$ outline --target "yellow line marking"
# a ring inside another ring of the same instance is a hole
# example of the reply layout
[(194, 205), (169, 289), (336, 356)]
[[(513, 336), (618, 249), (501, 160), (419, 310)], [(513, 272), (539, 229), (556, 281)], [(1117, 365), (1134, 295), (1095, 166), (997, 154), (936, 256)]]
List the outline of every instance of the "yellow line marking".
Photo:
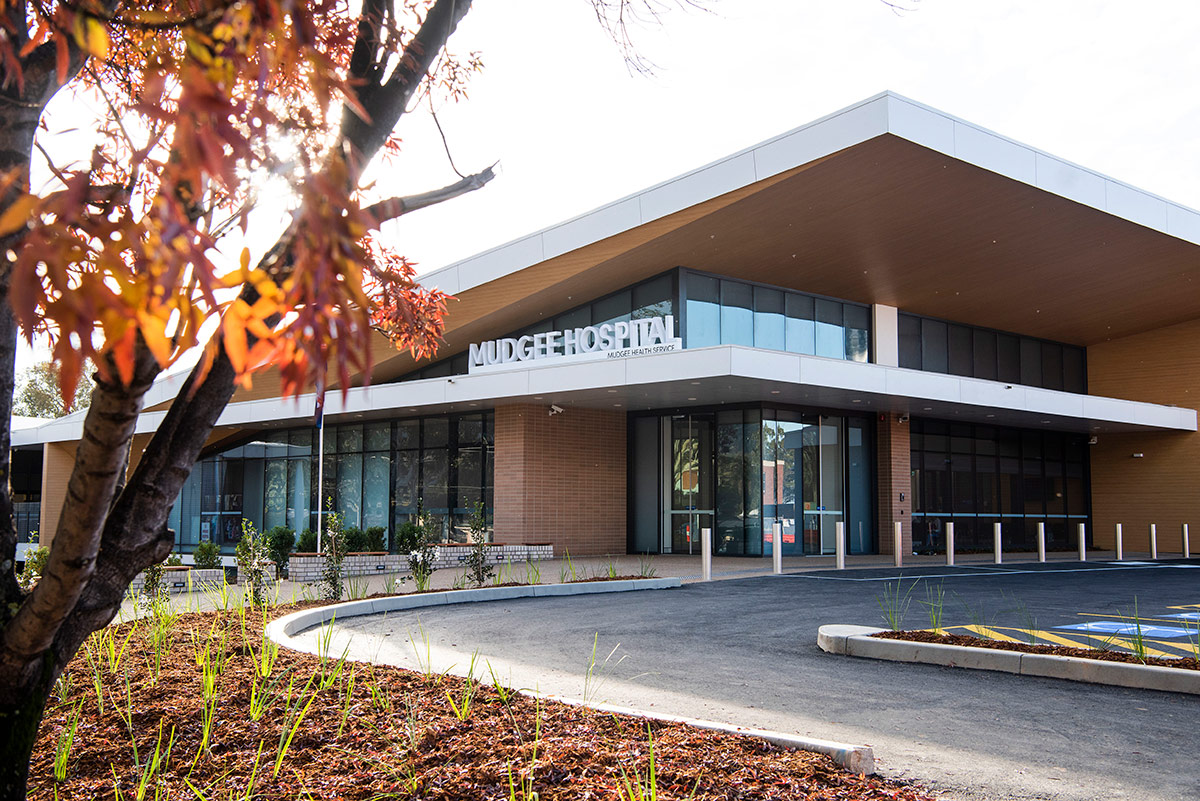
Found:
[(1200, 609), (1200, 604), (1188, 604), (1190, 605), (1169, 606), (1166, 608), (1171, 609)]
[(1073, 640), (1055, 633), (1043, 630), (1034, 632), (1039, 639), (1044, 639), (1051, 643), (1065, 646), (1085, 649), (1095, 647), (1090, 644)]
[(973, 624), (962, 627), (982, 637), (1001, 641), (1012, 642), (1021, 642), (1016, 638), (1003, 634), (996, 630), (991, 628), (976, 624)]
[(1188, 656), (1196, 656), (1196, 645), (1192, 642), (1182, 641), (1178, 642), (1159, 640), (1152, 640), (1156, 645), (1167, 646), (1181, 650)]

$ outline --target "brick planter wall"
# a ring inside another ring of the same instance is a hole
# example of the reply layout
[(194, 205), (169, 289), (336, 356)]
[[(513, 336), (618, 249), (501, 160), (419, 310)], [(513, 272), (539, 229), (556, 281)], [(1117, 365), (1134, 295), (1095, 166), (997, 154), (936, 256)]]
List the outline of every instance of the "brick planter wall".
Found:
[[(224, 569), (200, 569), (184, 567), (164, 567), (163, 582), (169, 594), (176, 594), (189, 591), (189, 576), (191, 590), (197, 592), (202, 589), (202, 584), (222, 584), (225, 579)], [(136, 594), (140, 593), (145, 583), (144, 573), (139, 573), (134, 579), (130, 586), (130, 592)]]
[[(343, 577), (347, 578), (367, 575), (409, 572), (408, 554), (364, 553), (360, 554), (347, 554), (343, 562)], [(528, 544), (508, 544), (496, 543), (488, 546), (488, 564), (519, 563), (552, 559), (554, 548), (550, 543)], [(319, 581), (325, 558), (316, 554), (292, 554), (289, 564), (289, 576), (292, 581), (310, 583)], [(456, 568), (463, 565), (470, 550), (470, 546), (455, 544), (442, 544), (437, 546), (434, 559), (434, 569)]]

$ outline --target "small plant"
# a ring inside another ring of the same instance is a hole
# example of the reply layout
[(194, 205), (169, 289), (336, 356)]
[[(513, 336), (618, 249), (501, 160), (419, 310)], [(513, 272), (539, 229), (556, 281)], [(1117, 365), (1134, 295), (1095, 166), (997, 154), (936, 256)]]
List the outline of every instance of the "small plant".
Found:
[(421, 537), (409, 555), (409, 565), (418, 593), (429, 589), (431, 578), (436, 569), (435, 563), (437, 552), (437, 545), (429, 533), (429, 521), (420, 511), (417, 516), (419, 521), (418, 528), (422, 532)]
[(267, 599), (266, 588), (267, 578), (266, 574), (267, 552), (266, 545), (250, 520), (242, 518), (242, 536), (237, 545), (236, 554), (239, 575), (244, 583), (251, 602), (256, 606), (265, 606)]
[(299, 553), (316, 553), (318, 549), (316, 532), (310, 528), (306, 528), (300, 535), (296, 542), (295, 551)]
[(926, 584), (926, 600), (921, 602), (926, 608), (931, 628), (934, 634), (940, 635), (944, 633), (942, 625), (944, 606), (944, 586), (939, 583), (936, 588), (930, 584)]
[[(323, 535), (324, 559), (319, 584), (322, 599), (336, 601), (341, 599), (343, 592), (342, 564), (346, 553), (342, 533), (342, 514), (330, 511), (327, 516), (327, 530)], [(327, 505), (332, 506), (332, 498)]]
[(606, 562), (605, 567), (605, 573), (607, 578), (614, 579), (619, 575), (615, 561), (610, 557)]
[(219, 546), (215, 543), (211, 542), (200, 542), (195, 548), (193, 554), (194, 566), (198, 569), (220, 569), (222, 565)]
[(165, 602), (167, 598), (167, 591), (164, 580), (164, 566), (162, 562), (149, 565), (143, 572), (143, 583), (140, 593), (139, 604), (143, 609), (150, 610)]
[[(32, 547), (26, 551), (22, 570), (17, 577), (20, 588), (28, 592), (32, 590), (45, 571), (49, 555), (49, 547), (40, 546)], [(37, 531), (32, 531), (29, 536), (29, 544), (34, 545), (39, 542), (39, 535)]]
[(574, 582), (577, 578), (577, 574), (575, 566), (568, 549), (564, 548), (564, 555), (563, 559), (560, 563), (560, 583), (567, 583), (568, 580)]
[(346, 580), (347, 591), (349, 600), (359, 600), (367, 597), (369, 590), (369, 583), (365, 577), (351, 577)]
[(639, 556), (639, 577), (644, 578), (652, 578), (656, 576), (657, 570), (652, 562), (652, 558), (648, 556)]
[(475, 666), (479, 651), (472, 652), (465, 683), (461, 691), (459, 700), (456, 702), (453, 694), (447, 689), (446, 697), (456, 718), (461, 722), (465, 722), (470, 714), (471, 706), (476, 692), (477, 686), (474, 676)]
[(482, 501), (477, 501), (474, 505), (468, 520), (468, 528), (471, 545), (469, 552), (466, 558), (466, 569), (467, 575), (472, 585), (477, 588), (481, 587), (490, 580), (494, 572), (494, 566), (490, 564), (489, 555), (490, 549), (487, 540), (488, 533), (486, 515)]
[(883, 591), (877, 598), (877, 602), (885, 622), (892, 631), (900, 631), (911, 602), (910, 595), (917, 583), (913, 582), (901, 596), (901, 581), (893, 583), (889, 582), (885, 583)]
[[(408, 521), (403, 524), (399, 528), (394, 539), (394, 545), (397, 553), (410, 553), (418, 547), (424, 538), (424, 531), (417, 522), (412, 521)], [(418, 513), (418, 519), (421, 517)]]
[(79, 720), (82, 702), (74, 705), (62, 730), (59, 734), (55, 752), (53, 771), (55, 782), (65, 782), (68, 763)]
[(1132, 619), (1134, 626), (1133, 631), (1129, 633), (1130, 648), (1135, 658), (1144, 664), (1148, 655), (1148, 651), (1140, 617), (1138, 610), (1138, 602), (1135, 595)]
[(172, 552), (167, 558), (165, 564), (169, 567), (179, 567), (183, 565), (181, 553)]
[(627, 658), (627, 654), (622, 655), (616, 662), (611, 662), (612, 658), (620, 647), (619, 641), (601, 663), (597, 661), (598, 631), (594, 636), (593, 646), (585, 673), (582, 699), (585, 704), (593, 705), (601, 701), (598, 695), (606, 680), (608, 668), (617, 666)]
[(285, 526), (274, 526), (265, 536), (269, 558), (275, 563), (277, 577), (287, 576), (288, 563), (295, 544), (295, 536), (293, 531)]

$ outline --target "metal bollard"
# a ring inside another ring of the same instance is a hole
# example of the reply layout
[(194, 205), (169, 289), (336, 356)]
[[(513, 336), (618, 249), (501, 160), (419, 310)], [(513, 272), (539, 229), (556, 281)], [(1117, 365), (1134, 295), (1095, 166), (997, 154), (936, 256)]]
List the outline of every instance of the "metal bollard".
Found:
[(1078, 534), (1078, 541), (1079, 561), (1086, 562), (1086, 527), (1084, 523), (1079, 523), (1077, 528)]
[(1189, 527), (1189, 524), (1185, 523), (1182, 526), (1182, 544), (1183, 558), (1188, 559), (1190, 558)]
[(1116, 561), (1121, 561), (1123, 558), (1123, 539), (1122, 524), (1117, 522), (1115, 529), (1115, 541)]
[(947, 522), (946, 527), (946, 562), (947, 566), (954, 566), (955, 562), (955, 535), (953, 522)]
[(894, 563), (895, 567), (901, 567), (903, 562), (902, 543), (902, 522), (896, 521), (894, 525), (894, 539), (893, 543), (894, 557)]
[(1001, 524), (998, 522), (993, 525), (994, 543), (994, 564), (1002, 564), (1002, 547)]
[(845, 537), (845, 524), (841, 521), (835, 522), (835, 540), (836, 568), (839, 570), (845, 570), (845, 552), (846, 548)]
[(1151, 523), (1149, 532), (1150, 542), (1150, 552), (1152, 560), (1157, 560), (1158, 556), (1156, 524)]
[(782, 574), (782, 535), (783, 525), (782, 521), (776, 521), (773, 525), (772, 552), (773, 562), (773, 572), (777, 575)]
[(712, 580), (712, 543), (711, 528), (706, 527), (701, 529), (702, 565), (702, 580), (707, 582)]
[(1045, 525), (1044, 521), (1039, 521), (1037, 525), (1038, 561), (1041, 562), (1046, 562), (1045, 533)]

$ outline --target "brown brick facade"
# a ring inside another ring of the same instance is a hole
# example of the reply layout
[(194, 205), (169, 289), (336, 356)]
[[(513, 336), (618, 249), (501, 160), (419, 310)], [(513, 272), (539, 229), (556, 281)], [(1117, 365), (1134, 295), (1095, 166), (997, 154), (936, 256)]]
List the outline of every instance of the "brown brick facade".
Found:
[(878, 536), (880, 553), (893, 554), (894, 523), (899, 520), (902, 525), (902, 545), (905, 553), (912, 553), (912, 495), (910, 441), (909, 424), (898, 422), (899, 414), (886, 412), (877, 423), (877, 491), (879, 518)]
[(625, 413), (574, 407), (550, 417), (547, 403), (497, 407), (495, 413), (494, 540), (509, 543), (552, 542), (557, 556), (567, 548), (572, 555), (625, 554), (627, 521), (626, 420)]

